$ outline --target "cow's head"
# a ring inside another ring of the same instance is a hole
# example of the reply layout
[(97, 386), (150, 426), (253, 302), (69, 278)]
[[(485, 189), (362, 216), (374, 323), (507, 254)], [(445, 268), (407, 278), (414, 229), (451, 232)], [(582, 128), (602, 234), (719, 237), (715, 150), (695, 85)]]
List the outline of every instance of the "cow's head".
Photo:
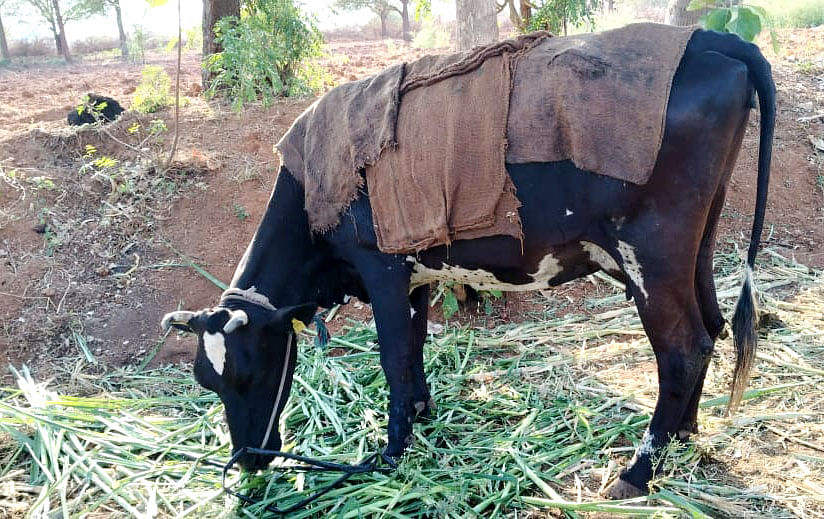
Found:
[[(242, 301), (230, 300), (218, 307), (197, 312), (181, 311), (169, 313), (163, 318), (162, 325), (166, 330), (172, 327), (197, 334), (198, 344), (194, 367), (194, 378), (204, 387), (217, 393), (223, 403), (233, 445), (233, 453), (243, 447), (277, 450), (281, 448), (281, 438), (277, 428), (279, 416), (289, 395), (297, 351), (295, 328), (298, 324), (308, 325), (313, 317), (317, 306), (309, 304), (276, 309), (270, 305), (263, 306)], [(271, 461), (271, 457), (246, 454), (238, 460), (242, 467), (250, 471), (263, 468)]]

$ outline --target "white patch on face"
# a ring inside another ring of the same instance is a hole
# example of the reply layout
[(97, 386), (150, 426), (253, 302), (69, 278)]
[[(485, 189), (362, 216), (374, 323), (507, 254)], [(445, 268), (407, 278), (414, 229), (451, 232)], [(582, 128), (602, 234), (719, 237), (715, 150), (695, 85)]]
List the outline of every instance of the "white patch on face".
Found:
[(570, 216), (574, 214), (571, 210), (567, 208), (565, 211), (565, 216)]
[(410, 317), (413, 318), (414, 318), (415, 314), (416, 314), (416, 310), (412, 307), (410, 307)]
[(416, 258), (408, 256), (406, 260), (412, 264), (412, 272), (410, 282), (410, 289), (435, 281), (454, 281), (471, 286), (476, 289), (483, 290), (519, 291), (541, 290), (549, 288), (548, 281), (562, 271), (561, 266), (555, 257), (550, 254), (546, 256), (541, 260), (535, 273), (530, 275), (532, 282), (521, 284), (512, 284), (501, 281), (492, 273), (481, 269), (471, 269), (443, 264), (441, 269), (433, 269), (417, 262)]
[(624, 268), (623, 269), (632, 282), (639, 288), (644, 298), (645, 303), (648, 299), (648, 293), (644, 286), (644, 282), (642, 272), (642, 268), (636, 257), (634, 248), (626, 242), (619, 241), (617, 249), (621, 256)]
[(215, 333), (211, 333), (207, 332), (203, 334), (204, 348), (207, 357), (216, 372), (220, 375), (222, 375), (224, 369), (226, 353), (225, 340), (224, 336), (221, 332)]

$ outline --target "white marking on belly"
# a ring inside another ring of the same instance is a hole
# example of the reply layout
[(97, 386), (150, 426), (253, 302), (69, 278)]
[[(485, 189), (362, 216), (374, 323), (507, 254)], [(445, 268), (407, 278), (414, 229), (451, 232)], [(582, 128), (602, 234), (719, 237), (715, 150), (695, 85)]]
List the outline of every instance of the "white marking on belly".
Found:
[(589, 260), (599, 265), (602, 270), (609, 271), (620, 271), (620, 268), (613, 258), (602, 248), (592, 242), (582, 241), (581, 243), (583, 250), (589, 254)]
[(204, 348), (207, 358), (212, 365), (215, 371), (220, 375), (222, 375), (224, 369), (226, 353), (225, 339), (222, 333), (211, 333), (207, 332), (203, 334)]
[(644, 298), (645, 303), (648, 299), (648, 293), (644, 286), (644, 282), (642, 272), (642, 266), (638, 261), (635, 253), (635, 249), (629, 244), (619, 240), (617, 249), (622, 258), (623, 270), (634, 284), (639, 288)]
[(419, 262), (412, 256), (407, 256), (407, 261), (412, 264), (412, 272), (410, 282), (410, 289), (435, 281), (454, 281), (471, 286), (476, 289), (485, 290), (518, 291), (540, 290), (548, 288), (548, 281), (562, 271), (562, 267), (552, 254), (546, 256), (541, 260), (535, 273), (530, 276), (534, 281), (522, 284), (512, 284), (499, 280), (493, 273), (480, 269), (468, 269), (461, 267), (448, 265), (444, 263), (440, 269), (429, 268)]
[(574, 214), (571, 210), (567, 208), (565, 211), (565, 216), (570, 216)]

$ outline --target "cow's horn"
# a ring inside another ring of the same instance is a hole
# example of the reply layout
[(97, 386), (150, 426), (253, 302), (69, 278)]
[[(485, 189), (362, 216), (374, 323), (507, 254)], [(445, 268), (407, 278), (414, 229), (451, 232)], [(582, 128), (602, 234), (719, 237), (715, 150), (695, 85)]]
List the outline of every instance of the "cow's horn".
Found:
[(174, 312), (168, 313), (162, 318), (161, 325), (164, 330), (169, 330), (173, 322), (175, 323), (179, 323), (188, 325), (189, 321), (197, 314), (191, 311), (176, 311)]
[(224, 325), (223, 331), (227, 334), (232, 332), (241, 326), (248, 324), (248, 317), (244, 310), (230, 310), (230, 318), (228, 322)]

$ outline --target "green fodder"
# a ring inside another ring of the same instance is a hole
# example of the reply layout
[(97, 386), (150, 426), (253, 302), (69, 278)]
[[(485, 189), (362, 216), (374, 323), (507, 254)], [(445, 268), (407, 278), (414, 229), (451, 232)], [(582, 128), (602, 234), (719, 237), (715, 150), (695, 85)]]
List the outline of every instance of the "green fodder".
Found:
[[(622, 299), (621, 287), (596, 275), (587, 280), (594, 292), (581, 311), (555, 317), (555, 302), (548, 300), (545, 320), (487, 328), (447, 328), (427, 341), (425, 365), (436, 407), (433, 419), (414, 424), (415, 443), (394, 473), (358, 475), (292, 517), (552, 517), (652, 516), (657, 517), (789, 517), (824, 513), (821, 497), (824, 486), (824, 396), (821, 389), (824, 381), (824, 286), (821, 274), (766, 250), (755, 276), (763, 317), (757, 361), (745, 400), (735, 417), (724, 416), (734, 355), (730, 339), (720, 340), (706, 381), (697, 441), (685, 445), (673, 443), (660, 460), (662, 469), (649, 498), (607, 503), (598, 495), (632, 454), (647, 425), (657, 392), (654, 359), (633, 306)], [(18, 387), (5, 389), (0, 404), (0, 433), (9, 435), (0, 451), (0, 482), (17, 489), (9, 499), (33, 513), (62, 510), (64, 516), (101, 515), (178, 517), (265, 516), (264, 503), (286, 507), (333, 478), (335, 474), (298, 474), (275, 467), (258, 475), (229, 474), (237, 489), (262, 499), (262, 504), (242, 506), (220, 491), (220, 465), (226, 461), (231, 450), (218, 399), (192, 381), (189, 372), (170, 367), (146, 372), (128, 368), (94, 376), (72, 369), (72, 386), (49, 387), (21, 369)], [(385, 445), (387, 389), (380, 367), (375, 329), (354, 321), (344, 335), (332, 339), (332, 351), (314, 349), (308, 336), (302, 343), (292, 393), (281, 420), (285, 450), (338, 463), (354, 463)], [(741, 264), (736, 253), (717, 255), (719, 298), (728, 317), (739, 290)], [(73, 397), (80, 389), (92, 397)]]

